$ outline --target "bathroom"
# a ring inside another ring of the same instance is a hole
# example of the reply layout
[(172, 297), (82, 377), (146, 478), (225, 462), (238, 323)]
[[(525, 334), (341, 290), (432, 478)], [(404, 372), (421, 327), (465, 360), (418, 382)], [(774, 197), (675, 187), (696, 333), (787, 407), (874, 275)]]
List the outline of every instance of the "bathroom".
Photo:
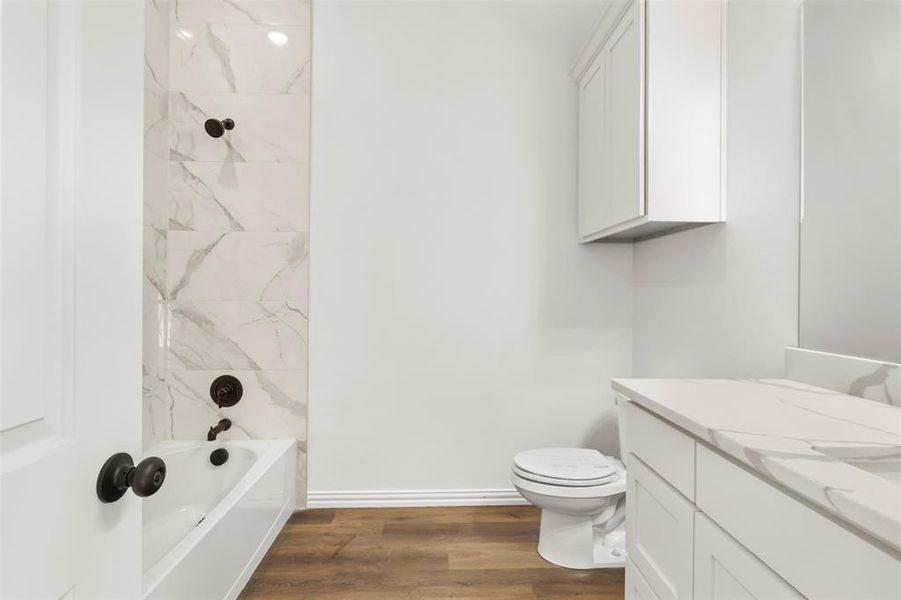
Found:
[(0, 599), (198, 599), (681, 598), (901, 598), (901, 1), (878, 0), (0, 0)]

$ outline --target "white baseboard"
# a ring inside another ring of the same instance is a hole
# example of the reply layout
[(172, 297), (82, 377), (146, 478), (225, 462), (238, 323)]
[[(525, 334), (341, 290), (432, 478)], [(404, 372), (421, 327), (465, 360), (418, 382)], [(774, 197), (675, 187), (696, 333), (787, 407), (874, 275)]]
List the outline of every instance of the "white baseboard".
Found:
[(306, 508), (374, 507), (425, 507), (460, 506), (519, 505), (527, 503), (514, 488), (504, 489), (434, 490), (365, 491), (308, 491)]

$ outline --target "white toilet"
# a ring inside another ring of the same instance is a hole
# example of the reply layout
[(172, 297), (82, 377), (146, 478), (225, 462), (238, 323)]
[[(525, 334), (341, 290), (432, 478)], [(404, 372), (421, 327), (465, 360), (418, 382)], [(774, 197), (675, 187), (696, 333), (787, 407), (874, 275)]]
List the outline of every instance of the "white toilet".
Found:
[[(515, 488), (526, 500), (542, 509), (538, 552), (546, 560), (560, 566), (576, 569), (585, 569), (624, 566), (626, 557), (624, 524), (625, 510), (626, 471), (620, 460), (605, 456), (596, 450), (577, 448), (542, 448), (521, 452), (514, 457), (512, 479)], [(619, 410), (620, 416), (620, 446), (623, 447), (623, 410)]]

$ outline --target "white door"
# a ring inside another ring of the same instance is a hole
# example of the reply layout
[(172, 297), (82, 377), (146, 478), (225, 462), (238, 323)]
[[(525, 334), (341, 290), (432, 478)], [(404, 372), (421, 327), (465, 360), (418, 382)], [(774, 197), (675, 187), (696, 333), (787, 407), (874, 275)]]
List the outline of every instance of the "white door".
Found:
[(130, 492), (116, 503), (101, 503), (94, 488), (102, 463), (114, 452), (127, 452), (140, 459), (141, 350), (142, 88), (143, 5), (140, 1), (2, 0), (0, 7), (0, 261), (0, 547), (0, 598), (132, 598), (140, 595), (140, 499)]

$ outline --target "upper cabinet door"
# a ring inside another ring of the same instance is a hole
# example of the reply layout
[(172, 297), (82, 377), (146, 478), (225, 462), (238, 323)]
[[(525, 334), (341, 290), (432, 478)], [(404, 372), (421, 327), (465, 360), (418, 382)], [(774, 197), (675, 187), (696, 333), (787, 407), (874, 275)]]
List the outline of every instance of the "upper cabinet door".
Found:
[(634, 0), (624, 11), (580, 80), (579, 215), (579, 236), (584, 239), (606, 229), (644, 214), (643, 179), (643, 106), (641, 81), (643, 76), (642, 37), (639, 17), (640, 3)]
[(632, 220), (645, 214), (645, 202), (643, 186), (644, 159), (642, 82), (643, 78), (642, 41), (642, 29), (639, 17), (640, 2), (634, 1), (615, 28), (603, 50), (605, 57), (607, 76), (607, 124), (606, 155), (608, 163), (609, 192), (604, 199), (601, 228), (605, 228)]
[(579, 236), (587, 236), (605, 227), (604, 198), (608, 195), (606, 142), (607, 138), (605, 115), (607, 102), (605, 89), (606, 69), (605, 55), (601, 53), (595, 59), (580, 84), (579, 171)]

